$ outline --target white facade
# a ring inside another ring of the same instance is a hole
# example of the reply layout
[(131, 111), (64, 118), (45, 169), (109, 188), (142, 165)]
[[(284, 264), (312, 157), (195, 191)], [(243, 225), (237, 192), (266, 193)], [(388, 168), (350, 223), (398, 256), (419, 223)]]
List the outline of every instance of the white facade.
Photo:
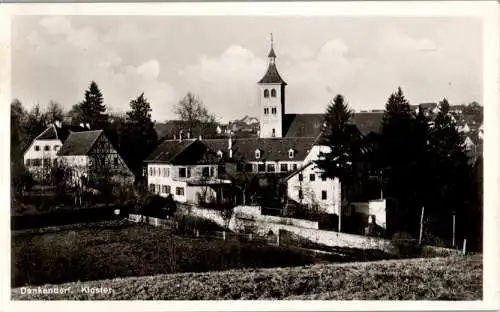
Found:
[(260, 101), (261, 105), (260, 120), (260, 137), (263, 138), (283, 137), (282, 129), (284, 110), (284, 96), (281, 83), (277, 83), (275, 84), (259, 84), (260, 88)]
[(39, 176), (43, 174), (44, 172), (48, 173), (48, 170), (55, 164), (57, 157), (57, 151), (61, 148), (62, 144), (61, 140), (56, 139), (52, 140), (39, 140), (35, 139), (27, 150), (24, 154), (24, 163), (27, 169), (34, 174)]
[(303, 205), (309, 206), (313, 209), (317, 209), (320, 212), (331, 214), (339, 214), (341, 203), (341, 190), (339, 178), (331, 179), (325, 179), (321, 178), (321, 171), (313, 164), (311, 163), (307, 165), (300, 171), (296, 173), (287, 180), (287, 192), (288, 198)]
[(171, 193), (174, 200), (183, 203), (188, 202), (193, 203), (197, 203), (200, 195), (206, 200), (216, 199), (216, 192), (208, 186), (204, 185), (191, 185), (197, 182), (201, 182), (206, 181), (207, 185), (213, 182), (224, 184), (228, 184), (228, 181), (223, 181), (218, 179), (218, 170), (217, 165), (176, 166), (168, 164), (149, 163), (147, 167), (147, 178), (149, 190), (161, 196), (167, 197)]

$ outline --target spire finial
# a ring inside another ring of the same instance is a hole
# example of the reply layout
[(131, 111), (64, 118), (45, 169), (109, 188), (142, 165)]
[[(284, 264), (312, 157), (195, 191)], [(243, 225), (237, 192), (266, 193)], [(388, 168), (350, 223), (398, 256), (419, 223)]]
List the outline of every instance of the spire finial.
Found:
[(271, 31), (270, 36), (270, 40), (271, 44), (270, 51), (268, 55), (269, 59), (270, 59), (270, 63), (274, 63), (276, 56), (275, 51), (274, 53), (273, 42), (273, 34)]
[(271, 31), (270, 35), (271, 49), (273, 49), (273, 34)]

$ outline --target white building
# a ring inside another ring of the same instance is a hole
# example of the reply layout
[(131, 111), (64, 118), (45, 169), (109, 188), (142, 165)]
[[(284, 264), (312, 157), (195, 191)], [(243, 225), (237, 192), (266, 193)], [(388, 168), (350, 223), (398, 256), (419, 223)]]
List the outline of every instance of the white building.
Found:
[(78, 132), (88, 130), (83, 127), (73, 127), (56, 122), (47, 127), (41, 134), (36, 137), (24, 153), (24, 163), (26, 168), (34, 175), (37, 180), (44, 180), (49, 173), (50, 168), (54, 166), (57, 162), (57, 153), (71, 132)]

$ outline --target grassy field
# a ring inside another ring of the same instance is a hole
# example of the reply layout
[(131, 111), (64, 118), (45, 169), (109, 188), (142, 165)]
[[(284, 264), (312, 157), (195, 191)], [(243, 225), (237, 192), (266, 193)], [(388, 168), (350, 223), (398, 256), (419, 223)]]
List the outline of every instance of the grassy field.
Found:
[(175, 235), (169, 230), (145, 225), (133, 224), (126, 221), (108, 221), (96, 223), (71, 225), (30, 230), (14, 231), (12, 235), (12, 274), (11, 283), (13, 287), (28, 285), (56, 284), (74, 281), (83, 281), (132, 276), (140, 276), (184, 272), (201, 272), (245, 268), (286, 267), (319, 263), (348, 261), (342, 256), (315, 254), (301, 249), (277, 247), (253, 242), (245, 243), (233, 238), (228, 240), (197, 238)]
[[(242, 270), (202, 273), (185, 273), (140, 277), (118, 278), (117, 279), (63, 284), (57, 287), (71, 287), (71, 291), (64, 295), (44, 295), (22, 294), (22, 288), (12, 289), (12, 300), (35, 300), (40, 299), (61, 300), (180, 300), (254, 299), (329, 300), (482, 300), (482, 256), (476, 256), (445, 258), (392, 260), (375, 262), (317, 265), (303, 267)], [(106, 293), (89, 294), (81, 291), (82, 287), (105, 287), (111, 290)], [(45, 288), (52, 287), (46, 284)]]

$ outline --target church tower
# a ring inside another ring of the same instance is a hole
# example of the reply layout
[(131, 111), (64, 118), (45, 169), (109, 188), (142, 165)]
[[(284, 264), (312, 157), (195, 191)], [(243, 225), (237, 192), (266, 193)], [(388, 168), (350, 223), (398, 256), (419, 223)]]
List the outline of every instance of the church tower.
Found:
[(285, 90), (286, 82), (282, 79), (277, 70), (275, 62), (276, 56), (273, 46), (273, 39), (271, 33), (271, 47), (268, 56), (269, 62), (267, 71), (263, 77), (258, 83), (260, 92), (260, 101), (261, 105), (260, 120), (260, 138), (279, 138), (283, 136), (283, 124), (285, 112)]

